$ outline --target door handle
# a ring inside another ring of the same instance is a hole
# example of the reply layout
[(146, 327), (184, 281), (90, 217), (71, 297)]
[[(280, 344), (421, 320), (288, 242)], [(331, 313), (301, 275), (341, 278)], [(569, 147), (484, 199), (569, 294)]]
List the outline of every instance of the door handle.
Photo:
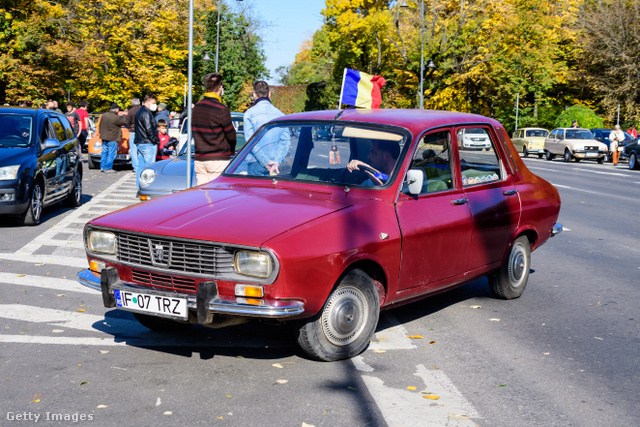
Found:
[(466, 198), (463, 198), (459, 199), (451, 200), (451, 203), (454, 205), (460, 205), (464, 204), (468, 202), (468, 199)]
[(509, 196), (514, 195), (518, 193), (518, 190), (516, 189), (512, 189), (510, 190), (505, 191), (502, 193), (506, 196)]

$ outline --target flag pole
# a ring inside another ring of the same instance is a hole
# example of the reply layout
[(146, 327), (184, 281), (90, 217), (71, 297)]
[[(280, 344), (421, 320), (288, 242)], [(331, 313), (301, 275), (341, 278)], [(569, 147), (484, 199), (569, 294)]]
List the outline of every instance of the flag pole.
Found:
[(340, 96), (338, 102), (338, 110), (340, 110), (342, 97), (343, 95), (344, 88), (346, 75), (347, 71), (347, 68), (345, 68), (343, 74), (343, 78), (341, 88)]

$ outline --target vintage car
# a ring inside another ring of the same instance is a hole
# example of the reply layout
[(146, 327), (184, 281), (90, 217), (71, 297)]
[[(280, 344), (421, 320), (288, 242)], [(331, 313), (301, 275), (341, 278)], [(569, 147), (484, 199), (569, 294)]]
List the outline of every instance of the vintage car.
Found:
[(79, 145), (69, 121), (64, 115), (51, 110), (0, 107), (0, 216), (9, 215), (16, 216), (22, 225), (38, 225), (42, 218), (43, 208), (61, 201), (67, 206), (76, 207), (81, 204), (82, 190), (82, 165)]
[(605, 160), (609, 150), (605, 144), (594, 139), (593, 135), (588, 129), (578, 128), (557, 128), (552, 131), (545, 140), (544, 147), (547, 160), (552, 160), (558, 155), (563, 156), (564, 162), (569, 162), (573, 159), (577, 162), (584, 159), (588, 159), (597, 160), (601, 165)]
[(635, 142), (627, 144), (624, 148), (623, 154), (624, 158), (628, 159), (628, 165), (629, 169), (633, 170), (640, 169), (640, 164), (637, 162), (640, 157), (640, 140), (636, 140)]
[[(88, 153), (87, 162), (89, 169), (99, 169), (101, 160), (102, 148), (102, 140), (100, 136), (99, 129), (100, 121), (102, 116), (100, 116), (96, 124), (96, 129), (91, 138), (87, 141)], [(122, 139), (118, 141), (118, 145), (114, 165), (130, 165), (131, 161), (129, 141), (129, 131), (124, 125), (122, 128)]]
[(537, 154), (539, 159), (545, 155), (544, 144), (545, 140), (549, 134), (548, 130), (541, 128), (522, 128), (515, 131), (512, 141), (516, 149), (522, 153), (523, 157), (527, 157), (531, 154)]
[[(556, 223), (561, 203), (557, 189), (528, 170), (499, 121), (460, 112), (400, 110), (337, 110), (293, 114), (273, 120), (258, 131), (220, 177), (210, 183), (108, 214), (87, 223), (83, 235), (90, 268), (78, 273), (79, 282), (101, 292), (104, 306), (130, 311), (143, 325), (156, 330), (170, 330), (194, 324), (218, 327), (254, 320), (286, 321), (294, 328), (299, 346), (310, 358), (327, 361), (354, 357), (367, 347), (377, 326), (380, 311), (450, 289), (487, 275), (492, 292), (500, 299), (518, 298), (526, 287), (531, 267), (530, 254), (563, 228)], [(488, 151), (461, 151), (460, 129), (483, 129), (492, 144)], [(256, 162), (252, 147), (277, 142), (284, 157), (268, 161), (270, 171)], [(333, 127), (331, 141), (316, 139), (318, 128)]]

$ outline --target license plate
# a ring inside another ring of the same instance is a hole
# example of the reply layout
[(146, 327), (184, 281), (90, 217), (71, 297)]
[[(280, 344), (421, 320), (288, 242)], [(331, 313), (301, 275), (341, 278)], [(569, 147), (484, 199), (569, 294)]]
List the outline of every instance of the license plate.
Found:
[(593, 153), (587, 152), (586, 155), (586, 157), (594, 157), (598, 156), (598, 153)]
[(188, 320), (188, 314), (187, 299), (179, 297), (171, 297), (146, 293), (137, 291), (130, 291), (114, 289), (115, 298), (116, 302), (116, 306), (129, 310), (143, 313), (158, 314), (164, 316), (178, 318), (184, 320)]
[(117, 154), (116, 157), (117, 160), (129, 160), (130, 158), (131, 157), (127, 154)]

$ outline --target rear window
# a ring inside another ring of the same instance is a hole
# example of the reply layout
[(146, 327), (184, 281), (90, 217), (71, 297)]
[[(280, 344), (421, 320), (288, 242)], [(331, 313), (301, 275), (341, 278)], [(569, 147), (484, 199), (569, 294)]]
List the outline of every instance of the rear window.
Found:
[(539, 129), (541, 130), (527, 130), (526, 132), (526, 136), (529, 137), (547, 137), (549, 133), (548, 131)]

